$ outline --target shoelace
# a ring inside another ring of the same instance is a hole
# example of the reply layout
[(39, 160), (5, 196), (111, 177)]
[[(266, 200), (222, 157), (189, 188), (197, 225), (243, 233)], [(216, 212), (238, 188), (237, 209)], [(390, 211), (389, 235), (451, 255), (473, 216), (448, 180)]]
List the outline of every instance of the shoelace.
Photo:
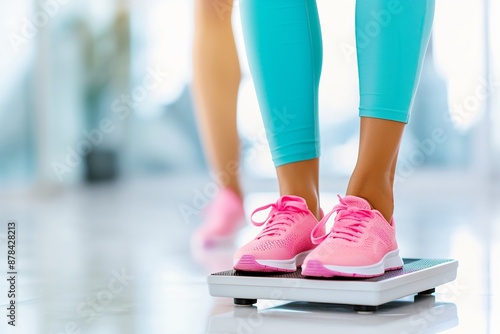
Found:
[[(272, 203), (258, 208), (253, 211), (251, 215), (251, 220), (252, 224), (259, 227), (267, 224), (257, 237), (259, 239), (266, 236), (270, 236), (278, 234), (283, 231), (285, 231), (287, 226), (291, 226), (294, 221), (290, 213), (308, 213), (309, 211), (306, 205), (303, 203), (295, 201), (282, 197), (276, 203)], [(269, 209), (270, 207), (271, 210), (266, 218), (263, 222), (257, 222), (253, 220), (253, 216), (255, 213)]]
[[(340, 238), (349, 241), (355, 241), (359, 239), (364, 229), (366, 228), (368, 220), (374, 218), (374, 213), (370, 210), (362, 209), (348, 205), (340, 196), (338, 196), (340, 203), (333, 208), (318, 224), (313, 230), (311, 234), (311, 239), (314, 244), (318, 244), (325, 240), (327, 237)], [(331, 230), (331, 231), (320, 237), (316, 237), (316, 231), (325, 226), (330, 217), (333, 213), (337, 213), (334, 225)]]

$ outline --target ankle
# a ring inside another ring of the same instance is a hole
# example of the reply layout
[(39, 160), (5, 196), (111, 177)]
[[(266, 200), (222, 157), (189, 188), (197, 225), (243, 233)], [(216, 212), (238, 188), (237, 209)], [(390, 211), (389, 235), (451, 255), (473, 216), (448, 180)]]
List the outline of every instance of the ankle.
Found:
[(231, 191), (242, 203), (243, 201), (243, 195), (240, 187), (238, 183), (229, 183), (227, 184), (222, 184), (220, 185), (220, 189), (227, 189)]
[(309, 211), (313, 214), (318, 221), (321, 220), (322, 216), (321, 217), (321, 212), (319, 204), (319, 203), (317, 200), (315, 203), (307, 202), (307, 199), (306, 202), (308, 206)]
[(320, 217), (318, 184), (319, 163), (319, 159), (315, 157), (315, 159), (300, 161), (282, 165), (276, 168), (281, 195), (292, 195), (301, 197), (305, 200), (311, 213), (318, 218)]
[(362, 198), (368, 201), (373, 210), (378, 210), (387, 221), (390, 222), (392, 218), (394, 209), (394, 198), (392, 184), (380, 178), (374, 180), (364, 179), (359, 180), (353, 177), (350, 181), (346, 194)]
[(318, 221), (321, 220), (322, 216), (321, 217), (321, 212), (318, 200), (314, 201), (316, 202), (310, 201), (309, 202), (306, 198), (306, 202), (308, 206), (309, 211), (313, 214)]

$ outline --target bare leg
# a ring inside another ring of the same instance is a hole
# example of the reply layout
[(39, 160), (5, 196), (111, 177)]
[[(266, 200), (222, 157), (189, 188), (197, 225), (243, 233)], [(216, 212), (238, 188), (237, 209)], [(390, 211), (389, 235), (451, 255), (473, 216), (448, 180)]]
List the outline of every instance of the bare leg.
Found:
[(315, 215), (317, 219), (320, 219), (319, 206), (319, 188), (318, 184), (319, 164), (319, 158), (303, 161), (283, 165), (276, 168), (277, 172), (281, 196), (288, 195), (294, 195), (304, 198), (308, 206), (308, 209)]
[[(361, 133), (358, 160), (347, 190), (347, 194), (364, 198), (389, 221), (393, 214), (393, 188), (396, 160), (405, 124), (408, 120), (431, 30), (434, 13), (434, 0), (402, 0), (397, 3), (401, 5), (395, 12), (386, 9), (393, 5), (390, 0), (356, 0), (356, 38), (360, 94)], [(366, 31), (373, 21), (373, 14), (385, 15), (386, 21), (375, 38), (367, 38)]]
[(315, 0), (258, 0), (256, 1), (241, 1), (242, 23), (248, 58), (271, 151), (279, 182), (280, 195), (294, 195), (303, 198), (312, 214), (319, 219), (319, 193), (318, 189), (319, 155), (318, 89), (322, 63), (322, 50), (321, 29)]
[[(229, 175), (220, 186), (231, 188), (241, 199), (241, 193), (238, 174), (230, 173), (231, 169), (228, 165), (239, 161), (239, 140), (237, 132), (236, 115), (236, 108), (240, 77), (240, 68), (231, 23), (231, 16), (229, 12), (219, 12), (212, 1), (196, 0), (195, 9), (195, 25), (193, 55), (193, 88), (197, 109), (200, 131), (208, 160), (214, 172)], [(232, 5), (232, 0), (224, 0), (228, 7)]]
[(373, 208), (380, 211), (389, 222), (393, 214), (394, 206), (393, 188), (396, 164), (401, 138), (405, 127), (405, 123), (374, 118), (361, 117), (361, 129), (359, 151), (357, 163), (350, 180), (346, 194), (360, 197), (365, 199), (371, 204)]

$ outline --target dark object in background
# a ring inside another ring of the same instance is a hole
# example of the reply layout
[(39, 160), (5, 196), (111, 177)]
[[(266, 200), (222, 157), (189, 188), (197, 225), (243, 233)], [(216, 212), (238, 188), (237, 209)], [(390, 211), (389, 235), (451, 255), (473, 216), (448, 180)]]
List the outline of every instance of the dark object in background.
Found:
[(116, 179), (118, 175), (118, 161), (116, 152), (112, 150), (102, 150), (95, 150), (86, 156), (85, 157), (85, 163), (86, 171), (85, 178), (86, 182), (90, 183), (94, 182), (111, 181)]
[[(85, 55), (85, 106), (84, 125), (86, 129), (98, 129), (103, 119), (115, 120), (110, 107), (115, 99), (122, 94), (130, 90), (131, 39), (130, 26), (130, 13), (125, 3), (119, 2), (118, 7), (107, 27), (96, 31), (88, 21), (83, 28), (86, 54)], [(104, 137), (99, 148), (94, 146), (92, 152), (85, 157), (85, 182), (96, 182), (113, 180), (117, 177), (120, 166), (119, 161), (125, 140), (123, 136), (125, 122), (116, 122), (121, 128)]]

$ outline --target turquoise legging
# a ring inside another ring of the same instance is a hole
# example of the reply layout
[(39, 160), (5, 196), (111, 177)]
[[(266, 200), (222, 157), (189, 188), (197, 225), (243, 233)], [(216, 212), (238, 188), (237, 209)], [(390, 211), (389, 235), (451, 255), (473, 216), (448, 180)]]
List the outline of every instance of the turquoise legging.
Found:
[[(319, 157), (318, 88), (322, 65), (322, 41), (320, 24), (315, 0), (241, 0), (241, 13), (246, 50), (273, 159), (275, 166)], [(407, 123), (420, 74), (422, 62), (428, 42), (434, 13), (434, 0), (356, 0), (356, 43), (358, 62), (360, 97), (359, 115)]]

